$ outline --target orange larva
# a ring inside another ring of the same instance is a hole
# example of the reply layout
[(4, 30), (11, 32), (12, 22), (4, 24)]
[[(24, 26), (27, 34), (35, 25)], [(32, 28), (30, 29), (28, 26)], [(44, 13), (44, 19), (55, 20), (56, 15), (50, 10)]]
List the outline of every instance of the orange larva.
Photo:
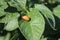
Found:
[(22, 19), (26, 21), (29, 21), (31, 19), (27, 16), (22, 16)]

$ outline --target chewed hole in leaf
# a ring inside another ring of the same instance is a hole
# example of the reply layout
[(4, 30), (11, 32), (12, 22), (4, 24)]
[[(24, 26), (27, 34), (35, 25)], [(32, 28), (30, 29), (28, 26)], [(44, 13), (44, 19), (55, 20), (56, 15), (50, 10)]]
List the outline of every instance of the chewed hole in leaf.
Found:
[(6, 12), (14, 13), (17, 12), (17, 8), (10, 6), (7, 8), (3, 10)]

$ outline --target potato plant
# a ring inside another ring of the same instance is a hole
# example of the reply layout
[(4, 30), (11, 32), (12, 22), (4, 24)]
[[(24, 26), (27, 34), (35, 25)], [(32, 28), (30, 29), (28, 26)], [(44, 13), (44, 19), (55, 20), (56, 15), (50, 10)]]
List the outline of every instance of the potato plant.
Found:
[(60, 0), (0, 0), (0, 40), (60, 40)]

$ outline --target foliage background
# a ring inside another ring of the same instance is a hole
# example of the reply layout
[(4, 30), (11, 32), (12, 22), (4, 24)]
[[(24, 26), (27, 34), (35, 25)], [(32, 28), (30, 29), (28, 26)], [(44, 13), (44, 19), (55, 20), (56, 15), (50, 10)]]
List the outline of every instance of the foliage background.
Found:
[[(39, 40), (39, 38), (40, 36), (40, 40), (60, 40), (60, 0), (0, 0), (0, 40), (37, 40), (35, 39)], [(31, 19), (31, 21), (29, 22), (27, 22), (21, 19), (21, 15), (22, 17), (24, 15), (28, 15)], [(36, 19), (36, 22), (35, 26), (33, 26), (35, 24), (33, 22), (35, 21)], [(35, 34), (36, 32), (39, 36), (35, 36), (37, 35)], [(25, 31), (26, 27), (28, 30), (27, 29), (25, 33)], [(34, 29), (33, 30), (29, 29), (32, 28)], [(33, 36), (28, 36), (30, 34)], [(32, 34), (31, 30), (32, 31), (34, 32)], [(36, 27), (37, 28), (33, 28), (34, 27), (35, 27), (36, 25)], [(30, 25), (31, 23), (32, 25)], [(39, 25), (37, 24), (41, 24)], [(38, 25), (37, 27), (36, 24), (37, 25)], [(31, 8), (33, 9), (30, 9)], [(38, 18), (40, 19), (37, 19)], [(38, 29), (39, 28), (41, 29)]]

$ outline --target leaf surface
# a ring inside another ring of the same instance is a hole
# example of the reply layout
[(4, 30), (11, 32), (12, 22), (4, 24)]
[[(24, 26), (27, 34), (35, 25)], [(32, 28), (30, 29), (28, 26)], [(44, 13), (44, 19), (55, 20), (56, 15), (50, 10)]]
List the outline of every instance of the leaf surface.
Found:
[(43, 17), (38, 10), (37, 10), (33, 8), (31, 8), (29, 13), (27, 14), (31, 19), (29, 22), (23, 21), (22, 24), (21, 24), (19, 29), (20, 29), (22, 33), (25, 37), (27, 40), (40, 40), (40, 38), (44, 31), (45, 26), (45, 22)]
[(60, 5), (59, 5), (55, 8), (54, 8), (53, 12), (55, 16), (58, 16), (56, 17), (60, 18)]
[(55, 29), (55, 19), (52, 12), (45, 6), (44, 5), (36, 4), (35, 7), (37, 9), (44, 15), (51, 27), (55, 30), (54, 27)]

